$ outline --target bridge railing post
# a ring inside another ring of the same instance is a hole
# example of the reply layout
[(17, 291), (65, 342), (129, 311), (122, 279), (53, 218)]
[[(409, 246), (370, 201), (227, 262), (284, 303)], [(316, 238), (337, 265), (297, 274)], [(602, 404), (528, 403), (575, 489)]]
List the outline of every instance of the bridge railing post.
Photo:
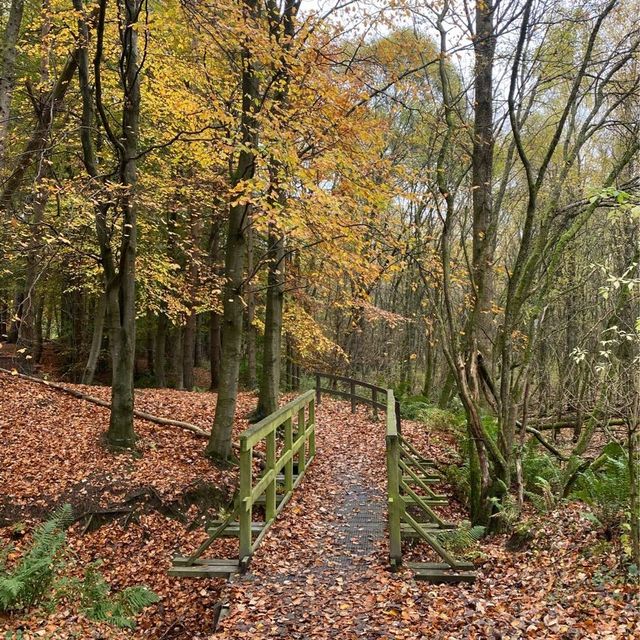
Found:
[(393, 568), (398, 568), (402, 562), (401, 533), (401, 526), (403, 503), (400, 493), (400, 470), (399, 466), (400, 458), (399, 439), (394, 394), (392, 390), (387, 390), (387, 431), (386, 440), (387, 484), (387, 494), (388, 522), (390, 554), (390, 562)]
[(242, 565), (246, 565), (250, 558), (252, 551), (252, 464), (253, 461), (252, 448), (248, 443), (245, 437), (241, 437), (240, 444), (240, 467), (239, 490), (239, 560)]
[(316, 381), (316, 403), (319, 405), (321, 401), (321, 377), (320, 373), (316, 373), (315, 377)]

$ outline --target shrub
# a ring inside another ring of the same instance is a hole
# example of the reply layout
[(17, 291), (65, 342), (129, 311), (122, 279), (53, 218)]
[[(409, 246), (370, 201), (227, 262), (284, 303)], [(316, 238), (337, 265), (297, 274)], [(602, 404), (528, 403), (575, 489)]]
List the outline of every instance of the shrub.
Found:
[(408, 419), (428, 423), (431, 428), (442, 430), (450, 430), (454, 427), (456, 427), (460, 424), (459, 416), (451, 411), (439, 408), (433, 405), (424, 396), (411, 396), (401, 400), (401, 417)]

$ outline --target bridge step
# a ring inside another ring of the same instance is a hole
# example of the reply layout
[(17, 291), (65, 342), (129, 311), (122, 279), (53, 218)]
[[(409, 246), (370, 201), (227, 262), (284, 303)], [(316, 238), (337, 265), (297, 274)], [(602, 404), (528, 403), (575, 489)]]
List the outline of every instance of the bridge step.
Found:
[[(219, 536), (222, 538), (237, 537), (239, 534), (239, 522), (235, 521), (230, 523)], [(252, 522), (251, 528), (252, 534), (259, 534), (265, 526), (265, 522)], [(213, 522), (207, 529), (208, 535), (213, 535), (221, 523), (217, 523)]]
[(239, 572), (239, 561), (236, 559), (198, 559), (191, 565), (187, 565), (188, 557), (174, 557), (173, 561), (173, 565), (168, 571), (168, 575), (175, 577), (214, 578), (218, 577), (229, 578), (230, 576)]
[[(427, 484), (431, 484), (442, 483), (443, 481), (442, 477), (437, 475), (426, 475), (418, 472), (416, 475), (418, 478)], [(406, 475), (402, 477), (404, 477), (411, 481), (413, 480), (410, 475)]]
[(414, 456), (404, 461), (409, 466), (420, 466), (430, 468), (435, 468), (436, 464), (432, 460), (424, 458), (416, 459)]
[[(426, 532), (431, 533), (444, 530), (453, 530), (457, 529), (457, 525), (450, 523), (445, 523), (441, 524), (432, 522), (421, 522), (420, 525)], [(405, 537), (420, 537), (410, 524), (402, 522), (401, 525), (401, 535)]]
[(473, 563), (460, 562), (458, 567), (454, 568), (445, 563), (407, 563), (406, 566), (414, 571), (414, 578), (417, 580), (424, 580), (433, 583), (452, 583), (461, 582), (474, 583), (476, 576)]
[[(429, 506), (439, 506), (448, 505), (448, 500), (444, 498), (440, 497), (435, 498), (426, 496), (419, 496), (425, 504)], [(402, 498), (405, 504), (410, 505), (417, 504), (416, 500), (412, 497), (408, 495), (403, 495)]]

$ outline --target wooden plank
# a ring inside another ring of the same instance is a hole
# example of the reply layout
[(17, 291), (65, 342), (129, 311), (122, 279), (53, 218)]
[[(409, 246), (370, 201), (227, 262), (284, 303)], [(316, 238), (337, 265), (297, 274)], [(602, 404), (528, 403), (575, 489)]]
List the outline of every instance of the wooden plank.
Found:
[(435, 498), (437, 495), (433, 491), (428, 485), (428, 483), (433, 484), (430, 477), (425, 478), (416, 473), (402, 458), (399, 461), (400, 466), (404, 472), (408, 474), (413, 480), (417, 484), (423, 488), (430, 496)]
[(401, 521), (403, 513), (403, 505), (399, 491), (397, 437), (393, 436), (387, 436), (386, 443), (387, 480), (388, 478), (387, 493), (388, 525), (390, 556), (390, 561), (398, 565), (402, 563), (401, 533)]
[(436, 506), (444, 506), (448, 505), (448, 500), (445, 498), (436, 498), (419, 496), (420, 500), (419, 502), (415, 500), (412, 496), (408, 495), (402, 497), (406, 505), (416, 504), (421, 507), (423, 503), (431, 507)]
[(191, 566), (195, 565), (202, 566), (218, 566), (227, 567), (235, 565), (237, 568), (238, 564), (238, 559), (220, 558), (201, 558), (192, 561), (190, 557), (186, 556), (176, 556), (172, 558), (172, 566)]
[[(425, 563), (421, 562), (406, 562), (406, 567), (416, 570), (451, 570), (451, 568), (448, 564), (444, 563), (429, 562)], [(462, 561), (458, 563), (458, 568), (462, 570), (474, 570), (475, 566), (472, 562)]]
[(413, 491), (413, 489), (401, 480), (400, 485), (401, 489), (407, 493), (410, 500), (406, 496), (402, 496), (404, 503), (414, 505), (420, 508), (432, 521), (441, 525), (445, 522), (440, 518), (438, 514), (433, 511), (428, 503), (423, 498)]
[(298, 456), (297, 460), (298, 464), (298, 474), (304, 474), (306, 463), (306, 418), (305, 407), (302, 407), (298, 412), (296, 435), (297, 440), (302, 440), (302, 444), (298, 450)]
[[(397, 424), (396, 416), (394, 411), (387, 410), (387, 436), (398, 436)], [(389, 389), (387, 392), (387, 407), (393, 407), (395, 404), (395, 400), (393, 391)], [(398, 444), (398, 455), (399, 453), (399, 441)]]
[(406, 522), (410, 524), (423, 540), (429, 544), (443, 560), (449, 564), (452, 568), (456, 568), (458, 561), (445, 549), (440, 544), (429, 530), (422, 527), (406, 512), (403, 517)]
[[(436, 523), (424, 522), (419, 522), (422, 529), (431, 533), (443, 530), (453, 530), (457, 529), (457, 525), (450, 523), (444, 523), (440, 525)], [(420, 538), (421, 536), (410, 524), (402, 522), (401, 525), (401, 536), (404, 538), (412, 538), (410, 539)]]
[[(274, 491), (275, 493), (275, 486), (276, 472), (272, 469), (268, 469), (263, 475), (256, 484), (251, 491), (251, 500), (254, 505), (256, 501), (273, 483)], [(271, 435), (276, 435), (273, 431)]]
[[(373, 400), (370, 398), (356, 394), (352, 396), (351, 391), (345, 391), (334, 389), (325, 388), (321, 388), (321, 392), (331, 395), (337, 396), (344, 399), (351, 400), (353, 397), (359, 403), (368, 405), (373, 407)], [(376, 402), (375, 406), (380, 409), (386, 410), (387, 405), (379, 402)]]
[(177, 566), (171, 567), (168, 571), (168, 575), (172, 577), (203, 578), (229, 578), (231, 575), (239, 572), (239, 566), (237, 560), (234, 565), (223, 566), (209, 565)]
[(315, 431), (315, 404), (312, 400), (309, 405), (309, 420), (306, 428), (306, 432), (309, 443), (309, 460), (307, 460), (307, 465), (313, 457), (315, 457), (316, 450)]
[(382, 394), (386, 394), (387, 390), (381, 387), (372, 384), (365, 381), (357, 380), (351, 378), (338, 375), (331, 374), (325, 373), (316, 373), (316, 379), (320, 378), (324, 378), (330, 380), (348, 383), (355, 382), (356, 385), (365, 388), (373, 390), (374, 389)]
[(250, 555), (251, 551), (252, 537), (252, 502), (251, 498), (252, 490), (252, 448), (245, 449), (241, 448), (240, 455), (239, 501), (239, 552), (240, 558)]
[(427, 465), (435, 466), (432, 460), (428, 458), (424, 457), (424, 455), (407, 439), (401, 436), (401, 445), (406, 446), (413, 455), (414, 458), (423, 462)]
[[(276, 434), (275, 430), (266, 436), (266, 455), (265, 462), (267, 471), (265, 475), (265, 479), (269, 476), (269, 481), (266, 487), (265, 498), (265, 520), (270, 521), (275, 518), (276, 500), (276, 489), (277, 475), (275, 470), (276, 458)], [(254, 498), (257, 486), (251, 494)]]
[[(240, 525), (237, 521), (227, 526), (227, 527), (217, 536), (221, 538), (238, 537), (240, 530)], [(259, 534), (265, 526), (265, 522), (251, 522), (251, 535)], [(215, 531), (214, 527), (210, 528), (207, 528), (207, 532), (210, 536)]]
[(285, 427), (284, 442), (284, 451), (291, 454), (284, 466), (285, 484), (285, 491), (288, 493), (293, 490), (293, 431), (292, 418), (288, 417), (284, 423)]
[(414, 578), (417, 580), (424, 580), (434, 584), (455, 583), (461, 582), (472, 583), (476, 581), (476, 573), (474, 572), (430, 569), (419, 569), (414, 571)]

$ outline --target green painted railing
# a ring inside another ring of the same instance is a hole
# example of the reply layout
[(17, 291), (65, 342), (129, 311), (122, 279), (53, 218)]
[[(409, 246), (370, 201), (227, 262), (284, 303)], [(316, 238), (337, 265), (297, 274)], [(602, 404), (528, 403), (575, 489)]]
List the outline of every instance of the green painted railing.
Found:
[[(392, 390), (387, 390), (386, 460), (388, 484), (387, 491), (389, 550), (391, 569), (398, 569), (402, 564), (402, 535), (416, 537), (427, 543), (444, 562), (443, 564), (433, 563), (409, 563), (417, 578), (433, 581), (473, 581), (476, 574), (468, 571), (474, 566), (467, 562), (458, 560), (439, 542), (437, 534), (439, 530), (454, 529), (455, 525), (444, 522), (432, 507), (448, 503), (446, 496), (435, 493), (430, 485), (442, 480), (434, 470), (431, 462), (422, 456), (412, 443), (400, 433), (399, 424), (396, 412), (397, 403)], [(407, 508), (413, 509), (413, 515)]]
[(401, 525), (405, 509), (405, 505), (400, 494), (400, 438), (398, 428), (398, 422), (395, 410), (396, 402), (393, 390), (389, 389), (387, 393), (386, 457), (387, 475), (387, 505), (390, 563), (393, 568), (398, 568), (402, 562)]
[[(246, 570), (253, 554), (280, 512), (288, 502), (316, 454), (315, 427), (315, 391), (308, 391), (246, 430), (240, 436), (239, 471), (239, 489), (233, 510), (221, 521), (215, 522), (208, 529), (209, 536), (191, 556), (174, 556), (168, 575), (182, 577), (215, 577), (226, 576)], [(219, 537), (239, 537), (239, 559), (203, 558), (203, 554)], [(253, 522), (254, 505), (264, 506), (264, 521)], [(261, 447), (264, 442), (264, 453), (260, 450), (260, 465), (254, 464), (254, 449)], [(279, 484), (283, 489), (278, 492)]]
[[(289, 500), (293, 491), (301, 480), (309, 463), (313, 460), (316, 451), (315, 436), (315, 399), (313, 391), (309, 391), (243, 432), (240, 437), (240, 473), (238, 502), (239, 540), (239, 558), (242, 565), (246, 565), (276, 517)], [(263, 494), (265, 498), (265, 524), (254, 542), (252, 538), (252, 517), (253, 507)], [(264, 440), (266, 450), (263, 474), (254, 480), (253, 449)], [(278, 473), (284, 472), (284, 494), (278, 503), (277, 499)], [(277, 451), (277, 432), (281, 427), (284, 431), (283, 445), (279, 455)], [(294, 463), (297, 463), (297, 478), (294, 479)]]

